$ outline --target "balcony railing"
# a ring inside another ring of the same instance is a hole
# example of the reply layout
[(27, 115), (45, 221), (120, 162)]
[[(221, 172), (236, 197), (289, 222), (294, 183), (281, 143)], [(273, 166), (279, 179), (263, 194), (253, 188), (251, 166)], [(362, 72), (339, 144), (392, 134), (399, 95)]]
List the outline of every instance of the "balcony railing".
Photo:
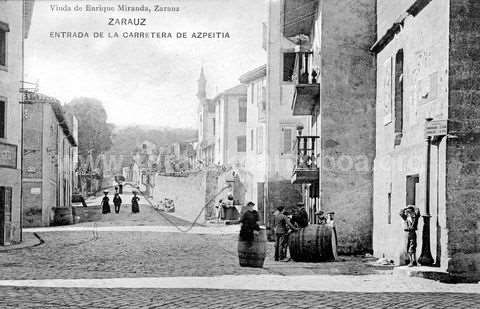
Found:
[(296, 84), (317, 84), (317, 78), (318, 72), (312, 68), (313, 54), (311, 50), (300, 48), (302, 47), (297, 47), (296, 57), (294, 71), (292, 78), (292, 81), (296, 82)]
[(317, 159), (315, 151), (316, 140), (320, 137), (316, 136), (297, 136), (296, 149), (297, 152), (296, 161), (292, 177), (292, 183), (312, 183), (318, 181), (319, 177), (319, 169), (317, 163)]
[(266, 120), (266, 100), (263, 100), (258, 103), (258, 121), (262, 122)]
[(320, 104), (320, 85), (317, 80), (318, 72), (313, 68), (313, 56), (312, 52), (300, 48), (297, 54), (293, 80), (297, 83), (292, 104), (293, 115), (300, 116), (313, 115), (315, 110), (316, 106)]

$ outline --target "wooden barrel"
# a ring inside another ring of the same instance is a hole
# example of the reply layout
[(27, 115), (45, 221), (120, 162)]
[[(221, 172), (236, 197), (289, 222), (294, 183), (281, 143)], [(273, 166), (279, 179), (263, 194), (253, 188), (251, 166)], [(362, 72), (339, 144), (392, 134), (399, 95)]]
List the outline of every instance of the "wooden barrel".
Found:
[(336, 239), (334, 230), (331, 226), (323, 224), (324, 225), (310, 225), (289, 235), (289, 249), (291, 258), (297, 262), (322, 262), (335, 260), (336, 252)]
[(60, 208), (55, 208), (54, 211), (54, 225), (68, 225), (73, 224), (73, 220), (72, 209), (68, 207), (62, 207)]
[(264, 262), (266, 255), (266, 233), (265, 229), (261, 229), (258, 235), (254, 235), (254, 240), (250, 242), (246, 241), (238, 241), (238, 250), (239, 262), (240, 266), (245, 267), (263, 267)]

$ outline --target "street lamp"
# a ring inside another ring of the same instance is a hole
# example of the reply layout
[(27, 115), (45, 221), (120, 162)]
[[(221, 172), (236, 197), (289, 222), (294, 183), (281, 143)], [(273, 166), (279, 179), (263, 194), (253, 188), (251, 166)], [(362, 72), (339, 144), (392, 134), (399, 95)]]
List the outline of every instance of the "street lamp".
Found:
[[(434, 262), (431, 252), (430, 245), (430, 217), (431, 219), (430, 210), (430, 165), (431, 147), (431, 143), (432, 137), (428, 134), (426, 138), (427, 146), (426, 156), (425, 189), (425, 210), (423, 216), (423, 220), (424, 222), (422, 232), (422, 247), (421, 254), (418, 261), (422, 266), (433, 266)], [(426, 125), (431, 122), (434, 118), (426, 118)]]

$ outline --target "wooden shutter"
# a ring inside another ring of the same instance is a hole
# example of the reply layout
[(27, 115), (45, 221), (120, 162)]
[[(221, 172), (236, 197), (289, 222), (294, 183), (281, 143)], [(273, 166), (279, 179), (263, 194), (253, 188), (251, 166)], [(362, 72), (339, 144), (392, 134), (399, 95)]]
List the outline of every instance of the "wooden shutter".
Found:
[(282, 154), (287, 154), (291, 153), (292, 149), (292, 136), (293, 132), (292, 128), (284, 128), (282, 129), (283, 133), (283, 139), (282, 143), (283, 147), (282, 150)]

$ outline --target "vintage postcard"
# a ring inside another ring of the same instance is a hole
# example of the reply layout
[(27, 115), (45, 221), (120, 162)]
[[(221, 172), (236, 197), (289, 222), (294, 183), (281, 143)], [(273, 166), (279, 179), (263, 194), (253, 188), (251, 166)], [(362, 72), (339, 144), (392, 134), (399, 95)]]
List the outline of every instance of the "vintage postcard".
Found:
[(0, 308), (478, 308), (480, 303), (480, 105), (480, 5), (476, 0), (0, 0)]

